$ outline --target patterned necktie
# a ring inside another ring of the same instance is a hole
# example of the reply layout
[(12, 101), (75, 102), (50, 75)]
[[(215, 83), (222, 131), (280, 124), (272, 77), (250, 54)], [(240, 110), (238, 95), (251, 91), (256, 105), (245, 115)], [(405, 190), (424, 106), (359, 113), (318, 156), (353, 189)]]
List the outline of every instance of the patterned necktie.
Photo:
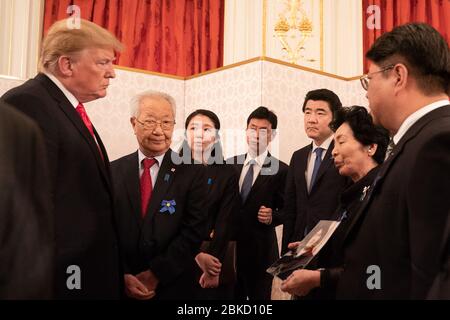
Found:
[(241, 195), (242, 201), (244, 204), (249, 194), (252, 187), (254, 175), (254, 162), (253, 160), (249, 162), (249, 167), (247, 172), (244, 178), (241, 189)]
[(94, 132), (92, 123), (91, 122), (84, 107), (82, 103), (79, 103), (77, 107), (76, 106), (76, 111), (77, 111), (80, 117), (96, 143), (102, 160), (104, 160), (104, 158), (100, 148), (98, 144), (97, 143)]
[(141, 202), (141, 212), (142, 218), (145, 218), (152, 193), (152, 181), (150, 171), (150, 169), (157, 161), (154, 159), (145, 158), (142, 162), (144, 169), (140, 179)]
[(386, 160), (392, 155), (393, 151), (394, 147), (395, 149), (395, 144), (392, 137), (391, 137), (389, 141), (389, 143), (386, 150), (385, 159), (383, 160)]
[(316, 181), (317, 175), (318, 172), (322, 161), (322, 154), (325, 149), (319, 147), (315, 149), (314, 152), (316, 155), (313, 171), (311, 179), (310, 186), (309, 190), (311, 191)]

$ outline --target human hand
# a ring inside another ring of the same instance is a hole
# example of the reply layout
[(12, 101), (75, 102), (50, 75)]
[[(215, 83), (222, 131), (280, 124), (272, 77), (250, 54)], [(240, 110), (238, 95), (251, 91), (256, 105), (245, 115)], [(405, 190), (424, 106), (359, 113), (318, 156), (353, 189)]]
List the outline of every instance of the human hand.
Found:
[(201, 269), (203, 272), (207, 273), (211, 276), (217, 276), (220, 274), (222, 265), (219, 259), (209, 254), (202, 252), (200, 252), (196, 257), (195, 259), (198, 265)]
[(219, 276), (212, 276), (207, 273), (203, 273), (200, 278), (199, 281), (200, 286), (203, 288), (214, 288), (218, 287), (219, 283)]
[(299, 296), (304, 296), (308, 294), (311, 290), (317, 287), (320, 287), (320, 270), (315, 270), (299, 269), (301, 270), (296, 270), (286, 279), (281, 283), (281, 291), (286, 292)]
[(143, 284), (144, 284), (148, 291), (155, 291), (157, 286), (159, 282), (158, 280), (152, 271), (148, 270), (146, 270), (136, 275), (136, 278)]
[(265, 206), (261, 206), (258, 212), (258, 221), (261, 223), (269, 225), (272, 223), (272, 209), (270, 208), (266, 208)]
[(128, 297), (133, 298), (139, 300), (147, 300), (153, 298), (155, 295), (155, 291), (149, 291), (143, 283), (138, 279), (134, 276), (130, 274), (125, 274), (124, 276), (125, 288), (125, 292)]

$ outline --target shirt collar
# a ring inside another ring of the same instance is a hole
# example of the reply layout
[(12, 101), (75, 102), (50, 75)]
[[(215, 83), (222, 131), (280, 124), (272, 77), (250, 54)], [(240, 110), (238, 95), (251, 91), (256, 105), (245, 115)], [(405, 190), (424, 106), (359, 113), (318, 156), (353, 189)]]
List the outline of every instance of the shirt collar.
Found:
[[(147, 158), (140, 149), (138, 149), (138, 153), (139, 167), (141, 168), (142, 161), (146, 158)], [(161, 166), (161, 164), (165, 155), (165, 152), (164, 154), (157, 156), (153, 157), (157, 162), (158, 166)]]
[(314, 140), (312, 141), (313, 145), (312, 152), (314, 152), (319, 147), (325, 150), (326, 153), (333, 139), (333, 135), (332, 135), (326, 139), (320, 146), (317, 146)]
[(266, 150), (255, 158), (252, 158), (249, 152), (247, 155), (244, 163), (244, 167), (247, 166), (250, 161), (255, 161), (258, 166), (261, 167), (264, 165), (265, 160), (268, 155), (268, 151), (266, 148)]
[(65, 88), (63, 84), (53, 75), (49, 73), (45, 73), (45, 74), (63, 93), (69, 101), (74, 108), (76, 108), (79, 104), (80, 103), (76, 97), (69, 91)]
[(394, 134), (393, 140), (396, 145), (412, 125), (418, 121), (421, 118), (430, 112), (441, 107), (445, 106), (450, 104), (450, 100), (439, 100), (421, 108), (407, 117), (403, 122), (395, 135)]

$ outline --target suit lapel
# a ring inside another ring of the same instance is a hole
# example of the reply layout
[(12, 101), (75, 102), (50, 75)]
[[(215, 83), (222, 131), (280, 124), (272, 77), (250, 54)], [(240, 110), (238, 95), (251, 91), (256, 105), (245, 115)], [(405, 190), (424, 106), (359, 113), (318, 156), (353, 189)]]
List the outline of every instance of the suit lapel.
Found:
[(333, 162), (332, 156), (332, 151), (334, 147), (334, 142), (331, 142), (322, 162), (319, 168), (315, 182), (311, 190), (310, 194), (314, 192), (320, 180), (324, 174), (328, 169)]
[(392, 161), (396, 157), (393, 157), (381, 165), (380, 171), (374, 180), (372, 184), (368, 193), (367, 194), (355, 216), (348, 227), (343, 238), (343, 242), (344, 244), (351, 232), (354, 227), (363, 216), (363, 214), (367, 206), (371, 202), (373, 192), (379, 187), (381, 181), (391, 165)]
[(250, 200), (248, 199), (251, 199), (253, 194), (257, 193), (258, 189), (265, 185), (270, 179), (270, 178), (275, 174), (269, 171), (272, 171), (272, 166), (273, 162), (278, 161), (280, 161), (279, 160), (273, 157), (268, 153), (260, 172), (257, 177), (251, 188), (246, 200), (244, 204)]
[[(170, 148), (166, 153), (163, 159), (152, 194), (152, 195), (146, 217), (145, 217), (144, 221), (150, 221), (154, 222), (157, 213), (160, 209), (162, 200), (173, 200), (164, 198), (172, 183), (174, 179), (176, 172), (177, 166), (173, 164), (172, 159), (172, 154), (173, 152)], [(153, 227), (154, 223), (149, 224)]]
[(140, 188), (139, 171), (139, 167), (138, 152), (136, 152), (128, 159), (129, 163), (125, 166), (126, 170), (123, 174), (126, 176), (124, 176), (126, 188), (131, 205), (133, 215), (139, 227), (142, 223), (141, 212), (141, 203)]
[(300, 187), (304, 194), (308, 196), (308, 191), (306, 179), (306, 174), (308, 161), (308, 157), (312, 149), (312, 145), (311, 143), (308, 149), (304, 150), (303, 150), (301, 155), (300, 158), (299, 168), (298, 172), (294, 173), (294, 175), (296, 174), (300, 174), (301, 176), (299, 181), (301, 182), (301, 187)]
[[(273, 158), (270, 154), (269, 152), (260, 171), (253, 185), (247, 198), (247, 201), (253, 196), (251, 195), (258, 192), (256, 191), (267, 183), (272, 175), (270, 171), (271, 171), (272, 162), (278, 161), (278, 159)], [(261, 173), (265, 172), (265, 174)]]
[(440, 118), (441, 116), (442, 109), (450, 107), (450, 106), (446, 106), (448, 107), (443, 107), (427, 114), (416, 122), (405, 134), (398, 143), (393, 150), (390, 157), (382, 164), (379, 173), (372, 184), (371, 189), (364, 200), (361, 206), (352, 222), (347, 229), (347, 230), (343, 239), (344, 244), (357, 222), (363, 218), (365, 212), (367, 207), (373, 198), (372, 195), (375, 190), (380, 187), (381, 183), (388, 173), (390, 169), (395, 162), (397, 158), (403, 151), (405, 144), (410, 140), (417, 136), (418, 133), (431, 121), (437, 118)]
[(245, 163), (246, 154), (242, 154), (244, 155), (239, 155), (231, 158), (226, 161), (227, 164), (232, 165), (235, 169), (239, 177), (241, 177), (240, 176), (242, 172), (244, 161)]
[[(105, 167), (105, 163), (102, 159), (100, 155), (98, 146), (80, 117), (75, 109), (68, 100), (58, 87), (48, 77), (43, 74), (39, 74), (35, 79), (40, 82), (44, 84), (44, 86), (58, 103), (59, 107), (79, 132), (89, 146), (91, 150), (94, 154), (98, 167), (101, 172), (107, 186), (110, 188), (110, 180)], [(106, 153), (104, 149), (103, 143), (94, 128), (95, 135), (106, 161), (107, 158)]]

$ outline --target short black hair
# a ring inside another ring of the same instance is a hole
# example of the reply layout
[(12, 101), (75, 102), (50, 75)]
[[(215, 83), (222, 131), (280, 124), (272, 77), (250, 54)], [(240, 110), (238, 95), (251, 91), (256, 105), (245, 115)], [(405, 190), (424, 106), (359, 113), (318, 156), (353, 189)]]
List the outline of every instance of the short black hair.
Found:
[(440, 93), (449, 91), (450, 74), (450, 59), (449, 46), (441, 34), (430, 25), (423, 23), (410, 23), (395, 27), (392, 31), (385, 33), (378, 38), (366, 54), (366, 58), (381, 66), (398, 63), (404, 63), (411, 74), (417, 81), (419, 89), (425, 94), (429, 94)]
[(361, 106), (352, 106), (348, 107), (342, 108), (337, 112), (334, 120), (329, 125), (331, 129), (335, 132), (342, 124), (347, 123), (350, 127), (356, 140), (365, 146), (372, 144), (377, 144), (377, 149), (373, 157), (373, 159), (380, 165), (384, 160), (386, 151), (389, 141), (389, 133), (385, 128), (375, 125), (371, 116), (365, 108)]
[(323, 89), (318, 89), (310, 91), (306, 94), (302, 108), (302, 111), (305, 112), (305, 108), (307, 103), (309, 100), (320, 101), (324, 101), (328, 103), (330, 108), (330, 110), (333, 114), (333, 117), (337, 110), (339, 110), (342, 106), (342, 104), (338, 96), (332, 91), (328, 89), (322, 88)]
[(249, 124), (251, 119), (255, 118), (256, 119), (264, 119), (270, 122), (273, 130), (277, 128), (277, 122), (278, 122), (276, 114), (274, 112), (263, 106), (260, 106), (252, 112), (249, 116), (247, 120), (247, 127)]
[(207, 117), (213, 122), (215, 130), (220, 130), (220, 121), (217, 115), (213, 112), (209, 110), (203, 109), (198, 109), (193, 112), (186, 118), (185, 125), (185, 129), (187, 129), (189, 124), (192, 119), (193, 118), (198, 115), (202, 115)]

